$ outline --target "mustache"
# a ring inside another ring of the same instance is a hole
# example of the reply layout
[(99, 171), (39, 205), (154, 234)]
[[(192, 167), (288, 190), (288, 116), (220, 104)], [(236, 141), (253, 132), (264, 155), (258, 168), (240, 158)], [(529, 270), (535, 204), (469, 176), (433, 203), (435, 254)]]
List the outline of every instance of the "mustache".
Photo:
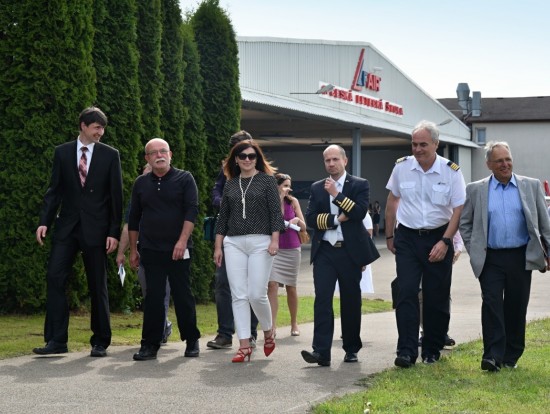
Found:
[(155, 160), (155, 164), (161, 162), (166, 162), (166, 159), (164, 158), (158, 158)]

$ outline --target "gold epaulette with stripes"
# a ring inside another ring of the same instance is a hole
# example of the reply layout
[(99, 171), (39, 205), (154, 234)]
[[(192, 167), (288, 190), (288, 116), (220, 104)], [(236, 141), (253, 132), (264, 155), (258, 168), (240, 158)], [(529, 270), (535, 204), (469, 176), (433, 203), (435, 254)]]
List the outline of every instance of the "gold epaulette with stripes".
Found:
[(449, 167), (455, 171), (458, 171), (460, 168), (461, 167), (452, 161), (449, 161), (447, 164)]
[(408, 159), (408, 156), (403, 156), (405, 157), (402, 157), (396, 160), (395, 163), (396, 164), (400, 163)]
[(317, 226), (319, 230), (327, 230), (329, 227), (328, 222), (329, 216), (330, 215), (326, 213), (322, 213), (317, 215)]
[(352, 210), (356, 203), (347, 197), (345, 197), (340, 203), (340, 201), (336, 199), (335, 201), (338, 206), (344, 211), (348, 213)]

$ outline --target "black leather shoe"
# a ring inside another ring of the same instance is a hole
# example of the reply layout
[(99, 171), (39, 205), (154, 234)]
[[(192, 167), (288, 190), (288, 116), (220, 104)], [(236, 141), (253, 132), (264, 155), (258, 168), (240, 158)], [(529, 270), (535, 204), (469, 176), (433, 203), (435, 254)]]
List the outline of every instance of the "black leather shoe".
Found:
[(445, 338), (444, 348), (448, 349), (452, 348), (456, 345), (456, 341), (447, 334)]
[(395, 365), (402, 368), (410, 368), (414, 363), (409, 355), (400, 355), (402, 356), (397, 356), (394, 362)]
[(107, 355), (106, 348), (100, 345), (94, 345), (91, 350), (90, 356), (93, 357), (106, 357)]
[(486, 358), (481, 360), (481, 369), (485, 371), (493, 372), (497, 372), (500, 371), (500, 367), (498, 363), (492, 358)]
[(508, 369), (516, 369), (518, 367), (516, 363), (514, 362), (505, 362), (501, 365), (505, 368)]
[(139, 352), (133, 355), (133, 360), (138, 361), (152, 360), (157, 358), (157, 351), (155, 351), (152, 347), (148, 346), (142, 346), (139, 351)]
[(344, 359), (344, 362), (350, 362), (348, 363), (358, 362), (358, 358), (357, 353), (351, 352), (346, 352)]
[(171, 336), (172, 332), (172, 323), (173, 322), (167, 321), (165, 327), (161, 344), (163, 345), (167, 343), (170, 336)]
[(321, 366), (330, 366), (331, 362), (330, 360), (323, 359), (319, 353), (315, 352), (310, 352), (302, 349), (301, 354), (304, 360), (309, 363), (316, 363)]
[(198, 339), (194, 341), (191, 341), (187, 340), (187, 345), (184, 354), (185, 357), (198, 357), (200, 352), (199, 345), (199, 341)]
[(58, 354), (67, 353), (68, 351), (67, 344), (65, 343), (58, 343), (51, 341), (47, 343), (45, 347), (38, 347), (33, 349), (33, 353), (40, 355), (45, 355)]
[(423, 358), (423, 363), (426, 364), (433, 364), (437, 362), (439, 358), (437, 356), (433, 355), (428, 355)]

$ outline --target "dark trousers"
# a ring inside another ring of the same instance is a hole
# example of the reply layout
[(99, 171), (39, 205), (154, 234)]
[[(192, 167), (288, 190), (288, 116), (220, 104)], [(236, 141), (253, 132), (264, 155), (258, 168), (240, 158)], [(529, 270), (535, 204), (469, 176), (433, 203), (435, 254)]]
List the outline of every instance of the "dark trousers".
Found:
[(455, 250), (450, 246), (443, 261), (432, 263), (428, 261), (429, 254), (434, 245), (442, 238), (445, 228), (420, 235), (418, 231), (409, 230), (399, 226), (395, 233), (394, 240), (394, 245), (396, 249), (396, 259), (397, 281), (399, 290), (396, 307), (396, 318), (399, 337), (397, 347), (399, 355), (409, 355), (415, 362), (418, 356), (418, 336), (420, 321), (420, 308), (418, 296), (420, 285), (423, 293), (423, 326), (424, 334), (422, 344), (422, 357), (433, 356), (439, 357), (440, 351), (444, 346), (445, 338), (450, 320), (449, 301), (452, 276), (452, 260)]
[[(232, 298), (226, 270), (225, 259), (225, 254), (222, 259), (222, 263), (220, 267), (216, 268), (215, 279), (215, 297), (217, 313), (218, 329), (218, 334), (231, 340), (235, 331), (234, 324), (234, 320), (232, 306)], [(258, 319), (251, 308), (251, 333), (254, 338), (257, 338), (257, 333)]]
[(47, 279), (47, 299), (44, 338), (46, 342), (52, 341), (65, 344), (68, 340), (69, 308), (66, 292), (66, 288), (69, 278), (73, 271), (73, 266), (77, 253), (81, 251), (87, 279), (88, 289), (91, 301), (91, 329), (93, 334), (90, 339), (90, 345), (100, 345), (106, 348), (111, 344), (111, 333), (108, 292), (107, 288), (106, 253), (104, 245), (96, 246), (87, 246), (84, 242), (84, 238), (78, 225), (70, 238), (62, 242), (54, 241), (48, 262)]
[(190, 281), (190, 265), (191, 259), (183, 260), (172, 260), (172, 252), (161, 252), (142, 248), (140, 252), (140, 262), (145, 270), (147, 293), (144, 303), (144, 315), (141, 344), (151, 346), (155, 349), (159, 349), (162, 339), (164, 330), (165, 314), (164, 302), (167, 280), (169, 281), (181, 340), (186, 340), (191, 343), (200, 338), (200, 333), (197, 327), (195, 300), (191, 290)]
[(321, 242), (313, 263), (313, 272), (315, 293), (314, 310), (314, 325), (313, 350), (319, 353), (323, 359), (330, 360), (334, 328), (333, 298), (335, 289), (336, 281), (339, 283), (343, 348), (346, 352), (358, 352), (362, 347), (362, 342), (360, 337), (361, 321), (361, 291), (360, 287), (361, 273), (361, 267), (354, 264), (344, 247), (333, 247), (327, 242)]
[(508, 363), (515, 364), (524, 352), (525, 343), (526, 316), (530, 293), (531, 281), (531, 271), (525, 270), (526, 265), (525, 258), (526, 246), (513, 249), (487, 249), (486, 261), (479, 279), (482, 295), (482, 326), (484, 349), (483, 358), (494, 358), (497, 363)]

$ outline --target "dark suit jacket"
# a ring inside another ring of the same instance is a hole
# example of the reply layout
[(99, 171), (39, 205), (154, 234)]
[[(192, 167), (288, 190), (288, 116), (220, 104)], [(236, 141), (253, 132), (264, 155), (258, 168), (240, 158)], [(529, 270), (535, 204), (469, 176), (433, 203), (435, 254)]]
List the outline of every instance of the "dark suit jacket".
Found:
[[(370, 236), (363, 224), (363, 220), (368, 211), (369, 197), (369, 185), (367, 180), (347, 174), (345, 182), (342, 190), (333, 201), (339, 208), (339, 213), (343, 212), (350, 219), (341, 225), (344, 241), (344, 247), (356, 265), (363, 266), (368, 264), (376, 259), (366, 247), (370, 240)], [(314, 260), (326, 230), (335, 229), (334, 222), (335, 215), (330, 213), (330, 196), (324, 188), (325, 179), (313, 183), (311, 187), (309, 203), (306, 214), (306, 221), (309, 227), (314, 228), (311, 251), (311, 263)]]
[(55, 150), (51, 179), (49, 187), (44, 197), (44, 201), (40, 216), (39, 226), (45, 225), (50, 229), (55, 218), (55, 225), (54, 240), (62, 241), (69, 237), (76, 225), (80, 222), (87, 245), (92, 246), (104, 245), (107, 237), (119, 238), (122, 218), (122, 180), (120, 160), (118, 150), (101, 143), (95, 143), (91, 163), (89, 167), (85, 186), (81, 187), (77, 164), (77, 140), (57, 146)]

